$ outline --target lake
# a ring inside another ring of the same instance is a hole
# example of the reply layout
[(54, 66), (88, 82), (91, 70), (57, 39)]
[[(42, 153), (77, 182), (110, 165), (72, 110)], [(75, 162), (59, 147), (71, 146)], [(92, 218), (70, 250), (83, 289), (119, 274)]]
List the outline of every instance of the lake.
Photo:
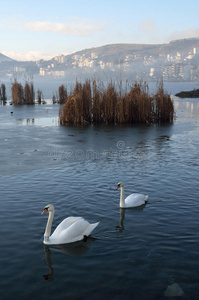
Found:
[[(1, 300), (20, 299), (49, 299), (84, 299), (88, 300), (103, 299), (142, 299), (146, 300), (167, 299), (169, 295), (178, 296), (177, 299), (199, 300), (199, 262), (198, 258), (199, 244), (199, 186), (198, 182), (199, 168), (199, 99), (181, 99), (173, 96), (176, 115), (173, 124), (145, 126), (112, 126), (60, 127), (58, 118), (59, 104), (54, 105), (49, 101), (47, 105), (21, 106), (0, 106), (0, 207), (1, 217), (0, 234), (1, 238), (0, 277)], [(47, 247), (43, 245), (43, 236), (47, 220), (47, 214), (41, 215), (44, 207), (51, 202), (55, 207), (55, 215), (53, 223), (53, 229), (67, 216), (82, 216), (90, 222), (100, 222), (87, 241), (59, 247)], [(149, 195), (148, 203), (143, 207), (124, 210), (119, 208), (120, 191), (115, 188), (120, 180), (124, 182), (126, 195), (137, 191)], [(193, 83), (166, 84), (167, 91), (172, 95), (182, 90), (189, 90), (198, 86)], [(51, 92), (49, 84), (49, 99)]]

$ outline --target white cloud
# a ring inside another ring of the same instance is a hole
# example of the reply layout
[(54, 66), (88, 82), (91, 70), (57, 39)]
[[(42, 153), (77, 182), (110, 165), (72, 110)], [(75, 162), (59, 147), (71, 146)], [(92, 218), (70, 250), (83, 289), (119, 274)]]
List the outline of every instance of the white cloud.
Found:
[(94, 25), (96, 24), (85, 23), (73, 24), (75, 23), (69, 24), (61, 23), (43, 22), (39, 21), (41, 22), (31, 22), (24, 24), (25, 29), (31, 31), (42, 32), (53, 32), (62, 34), (66, 35), (79, 36), (91, 36), (93, 32), (103, 30), (102, 26)]
[(6, 28), (11, 30), (15, 29), (16, 30), (24, 31), (41, 32), (50, 32), (73, 36), (90, 36), (94, 33), (103, 30), (105, 26), (108, 23), (104, 20), (98, 20), (98, 21), (91, 19), (82, 19), (75, 17), (71, 18), (73, 17), (68, 18), (68, 21), (64, 23), (53, 22), (41, 21), (36, 21), (30, 22), (24, 21), (24, 18), (20, 17), (22, 18), (6, 19), (2, 19), (0, 22), (0, 28)]

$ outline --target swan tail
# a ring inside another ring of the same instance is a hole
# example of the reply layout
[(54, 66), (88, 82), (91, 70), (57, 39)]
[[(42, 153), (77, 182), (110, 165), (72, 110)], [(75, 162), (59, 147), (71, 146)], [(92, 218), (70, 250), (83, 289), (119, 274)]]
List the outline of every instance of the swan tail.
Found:
[(145, 203), (149, 202), (148, 201), (148, 195), (146, 195), (145, 198)]

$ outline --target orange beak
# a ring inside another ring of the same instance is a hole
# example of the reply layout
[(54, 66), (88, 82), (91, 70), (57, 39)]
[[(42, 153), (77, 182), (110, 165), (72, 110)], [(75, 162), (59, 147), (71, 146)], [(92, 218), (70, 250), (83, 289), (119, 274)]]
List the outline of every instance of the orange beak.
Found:
[(42, 215), (44, 214), (49, 210), (45, 209), (44, 210), (41, 214)]
[(121, 186), (119, 185), (117, 185), (116, 190)]

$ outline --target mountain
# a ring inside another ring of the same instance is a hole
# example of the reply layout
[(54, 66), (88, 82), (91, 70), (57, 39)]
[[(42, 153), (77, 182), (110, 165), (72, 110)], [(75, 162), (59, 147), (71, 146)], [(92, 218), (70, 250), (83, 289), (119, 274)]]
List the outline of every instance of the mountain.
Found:
[(0, 63), (3, 62), (9, 62), (14, 61), (14, 60), (0, 53)]

